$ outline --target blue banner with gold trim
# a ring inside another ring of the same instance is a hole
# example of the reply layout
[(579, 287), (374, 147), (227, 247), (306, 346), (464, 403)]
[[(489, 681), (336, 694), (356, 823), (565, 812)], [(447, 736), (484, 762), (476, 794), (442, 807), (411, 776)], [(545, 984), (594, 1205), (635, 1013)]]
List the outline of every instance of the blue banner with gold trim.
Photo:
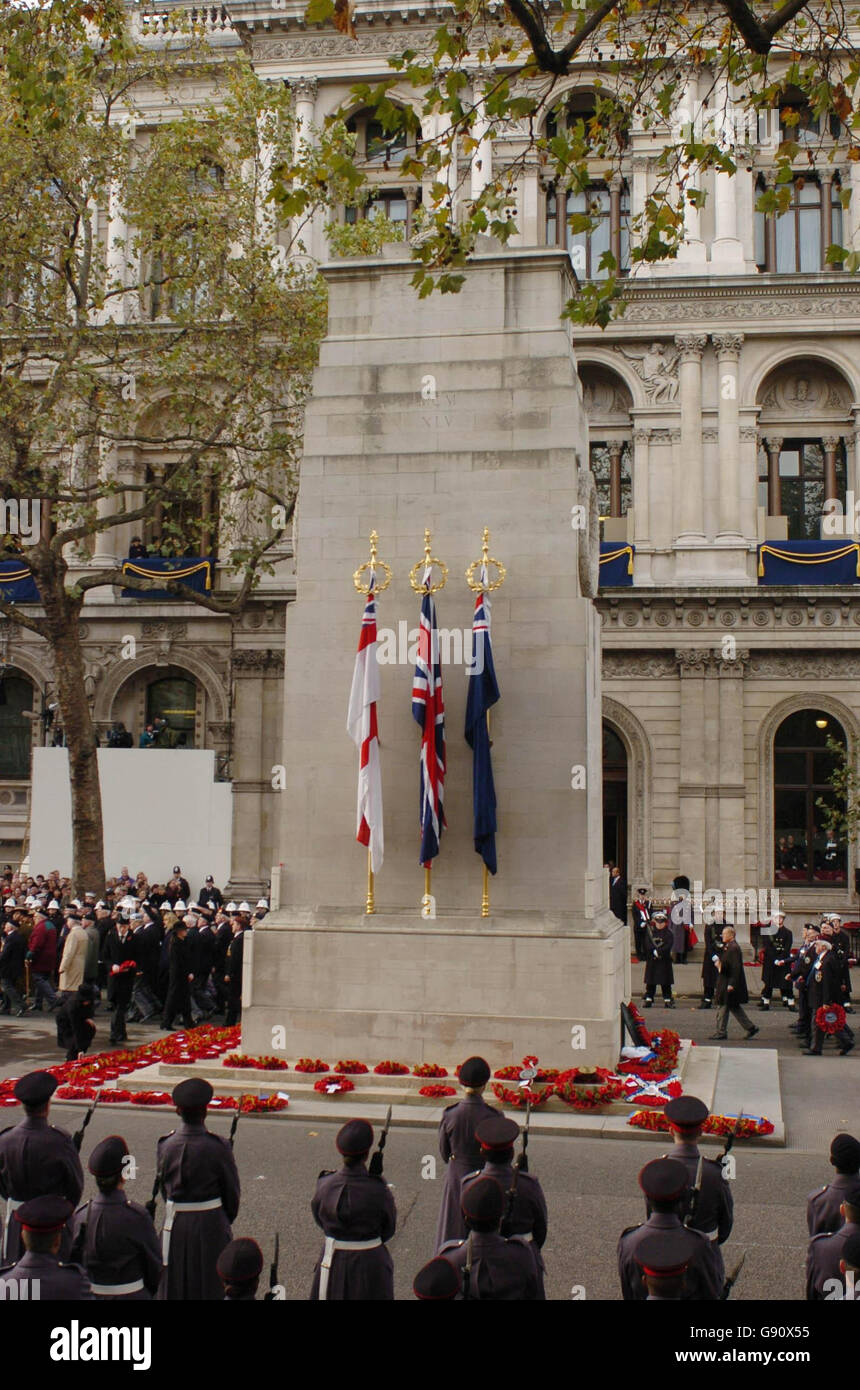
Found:
[(601, 541), (599, 563), (599, 587), (627, 587), (633, 585), (633, 576), (635, 547), (630, 544), (620, 544), (616, 542)]
[(18, 560), (0, 560), (0, 595), (6, 602), (31, 603), (41, 601), (39, 592), (30, 570)]
[[(183, 584), (197, 592), (204, 593), (212, 589), (213, 560), (202, 557), (149, 557), (134, 560), (126, 559), (121, 565), (122, 574), (149, 580), (160, 575)], [(163, 588), (146, 591), (124, 588), (121, 597), (148, 600), (177, 599), (182, 597)]]
[(829, 540), (802, 540), (767, 542), (758, 547), (758, 585), (856, 585), (860, 574), (860, 542), (839, 539)]

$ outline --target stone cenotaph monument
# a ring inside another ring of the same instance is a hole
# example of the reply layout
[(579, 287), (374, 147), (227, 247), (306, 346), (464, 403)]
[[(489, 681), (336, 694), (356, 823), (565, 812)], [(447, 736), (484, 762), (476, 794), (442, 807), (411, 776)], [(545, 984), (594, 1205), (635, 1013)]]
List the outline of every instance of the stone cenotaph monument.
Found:
[[(536, 1053), (546, 1066), (615, 1065), (620, 1039), (619, 1003), (629, 992), (629, 934), (609, 910), (602, 858), (600, 620), (593, 603), (597, 570), (596, 503), (576, 361), (561, 310), (576, 288), (565, 253), (550, 249), (480, 253), (470, 263), (460, 293), (417, 299), (406, 260), (345, 261), (328, 267), (329, 324), (307, 409), (296, 528), (297, 600), (287, 609), (280, 898), (263, 924), (246, 938), (242, 1050), (270, 1054), (277, 1035), (284, 1055), (457, 1064), (470, 1054), (484, 1053), (494, 1068)], [(490, 915), (482, 918), (482, 861), (472, 842), (472, 755), (463, 733), (474, 597), (464, 571), (479, 556), (484, 527), (508, 577), (492, 598), (492, 644), (500, 697), (492, 712), (492, 753), (498, 808), (498, 874), (490, 880)], [(410, 708), (420, 602), (408, 574), (423, 555), (425, 527), (432, 533), (432, 553), (449, 566), (446, 586), (436, 593), (447, 737), (446, 817), (428, 901), (419, 857), (419, 729)], [(394, 578), (377, 602), (380, 691), (378, 706), (385, 832), (384, 864), (375, 878), (375, 915), (366, 915), (367, 852), (356, 840), (357, 753), (345, 725), (363, 603), (352, 574), (368, 556), (371, 530)]]

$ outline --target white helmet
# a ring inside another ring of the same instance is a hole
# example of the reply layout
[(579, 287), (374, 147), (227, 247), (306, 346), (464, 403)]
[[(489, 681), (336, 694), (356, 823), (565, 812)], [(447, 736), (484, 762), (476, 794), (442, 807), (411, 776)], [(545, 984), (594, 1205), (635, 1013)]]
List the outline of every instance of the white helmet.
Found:
[(4, 907), (8, 908), (9, 907), (13, 908), (17, 906), (15, 898), (11, 896), (4, 901)]
[(261, 898), (256, 905), (257, 909), (262, 908), (268, 909), (269, 904), (265, 898)]
[(53, 897), (48, 904), (48, 910), (58, 910), (60, 906), (59, 902)]
[(162, 911), (172, 911), (172, 906), (169, 900), (165, 899), (160, 906)]
[(187, 909), (185, 903), (181, 900), (177, 900), (173, 907), (173, 911), (178, 913), (181, 912), (185, 912)]
[(239, 905), (238, 912), (251, 912), (250, 904), (246, 901), (243, 900)]
[(228, 913), (234, 913), (238, 911), (235, 901), (231, 901), (226, 904), (225, 911)]

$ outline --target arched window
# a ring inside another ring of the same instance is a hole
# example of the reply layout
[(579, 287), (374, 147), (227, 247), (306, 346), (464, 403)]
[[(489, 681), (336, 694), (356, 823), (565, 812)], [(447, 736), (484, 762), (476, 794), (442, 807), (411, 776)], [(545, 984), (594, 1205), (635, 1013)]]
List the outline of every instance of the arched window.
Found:
[(820, 801), (830, 806), (840, 804), (829, 782), (835, 763), (835, 755), (827, 748), (828, 738), (845, 749), (847, 745), (843, 727), (833, 716), (819, 709), (808, 709), (789, 715), (779, 727), (774, 738), (774, 875), (776, 884), (845, 884), (847, 873), (846, 844), (823, 831)]
[(623, 742), (611, 725), (603, 721), (603, 862), (617, 864), (626, 876), (627, 818), (627, 754)]
[(27, 679), (14, 675), (1, 675), (0, 680), (0, 777), (11, 779), (28, 779), (30, 775), (30, 754), (32, 734), (32, 722), (23, 716), (33, 708), (33, 686)]
[(195, 726), (197, 691), (196, 682), (184, 676), (170, 675), (151, 682), (146, 688), (146, 725), (155, 725), (157, 720), (164, 720), (166, 727), (156, 738), (156, 747), (193, 747), (195, 742)]

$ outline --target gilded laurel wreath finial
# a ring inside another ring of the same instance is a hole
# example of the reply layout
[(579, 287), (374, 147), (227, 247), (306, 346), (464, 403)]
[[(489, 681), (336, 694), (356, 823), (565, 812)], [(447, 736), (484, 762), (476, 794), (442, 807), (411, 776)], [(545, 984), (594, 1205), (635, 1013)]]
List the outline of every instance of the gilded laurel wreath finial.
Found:
[[(472, 591), (490, 593), (498, 589), (505, 581), (507, 572), (505, 567), (499, 560), (489, 555), (489, 529), (485, 527), (483, 531), (481, 558), (472, 562), (465, 573), (467, 583)], [(491, 581), (489, 577), (491, 566), (495, 568), (496, 578)], [(475, 575), (477, 569), (480, 573), (480, 578), (476, 580)]]
[[(354, 573), (353, 578), (356, 591), (367, 596), (372, 590), (377, 594), (384, 592), (390, 584), (392, 579), (392, 569), (385, 561), (378, 559), (378, 534), (374, 529), (370, 534), (370, 559), (362, 564)], [(385, 577), (382, 583), (376, 582), (379, 569), (384, 572)], [(363, 582), (364, 572), (368, 572), (369, 578), (367, 583)]]
[[(424, 554), (423, 559), (416, 563), (410, 571), (410, 583), (414, 591), (421, 594), (434, 593), (444, 588), (448, 577), (448, 567), (439, 559), (431, 554), (431, 531), (425, 528), (424, 535)], [(435, 583), (430, 582), (434, 568), (440, 572), (440, 579)]]

